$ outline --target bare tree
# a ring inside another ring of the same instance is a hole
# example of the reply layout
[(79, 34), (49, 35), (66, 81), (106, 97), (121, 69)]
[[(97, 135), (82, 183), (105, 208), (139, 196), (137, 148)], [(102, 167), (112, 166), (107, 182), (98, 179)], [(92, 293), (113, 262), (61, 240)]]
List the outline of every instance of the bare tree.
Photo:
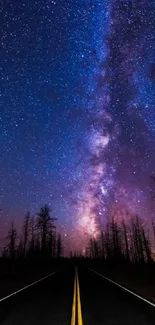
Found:
[(110, 228), (108, 222), (107, 224), (105, 234), (105, 255), (107, 260), (111, 260), (112, 258), (112, 251), (110, 233)]
[(45, 250), (47, 241), (47, 237), (50, 223), (51, 219), (50, 214), (50, 208), (46, 205), (42, 207), (41, 208), (39, 214), (38, 212), (37, 225), (40, 232), (41, 242), (41, 248), (44, 253)]
[(57, 240), (57, 256), (58, 258), (62, 257), (63, 251), (62, 239), (60, 234), (59, 233)]
[[(48, 244), (49, 246), (49, 254), (51, 257), (55, 257), (56, 253), (56, 227), (53, 223), (53, 221), (52, 221), (49, 226)], [(55, 218), (54, 220), (56, 220)]]
[(51, 218), (50, 213), (51, 212), (50, 208), (46, 205), (42, 207), (41, 207), (40, 211), (38, 215), (37, 222), (37, 226), (39, 230), (41, 239), (41, 248), (42, 252), (45, 252), (47, 245), (49, 234), (53, 225), (54, 228), (54, 221), (58, 219), (54, 218)]
[(102, 229), (100, 236), (101, 248), (101, 258), (104, 259), (105, 259), (106, 255), (105, 257), (105, 235)]
[(152, 262), (151, 249), (151, 247), (149, 237), (149, 230), (148, 233), (147, 237), (146, 234), (144, 230), (144, 228), (142, 228), (142, 234), (144, 246), (147, 260), (148, 263)]
[(9, 255), (10, 258), (13, 259), (15, 258), (16, 247), (17, 233), (17, 232), (14, 226), (14, 222), (11, 223), (11, 228), (8, 232), (8, 234), (7, 238), (6, 238), (8, 242), (7, 244), (7, 248)]
[(153, 218), (152, 222), (152, 226), (154, 238), (155, 240), (155, 220)]
[(133, 240), (135, 247), (136, 258), (137, 262), (145, 262), (144, 241), (143, 243), (143, 231), (142, 222), (138, 216), (136, 215), (135, 219), (132, 222), (132, 230)]
[(17, 249), (17, 257), (19, 258), (23, 258), (24, 254), (23, 256), (23, 239), (21, 235), (19, 241), (16, 251)]
[(125, 256), (128, 262), (129, 261), (130, 261), (129, 245), (128, 238), (128, 233), (127, 226), (124, 220), (122, 222), (122, 226), (124, 238), (125, 246)]
[(29, 252), (31, 255), (34, 254), (35, 244), (35, 221), (34, 216), (32, 216), (29, 221), (29, 240), (30, 238), (29, 243)]
[(122, 258), (122, 243), (121, 232), (117, 222), (112, 217), (112, 222), (110, 223), (111, 233), (111, 244), (113, 255), (113, 259), (116, 259), (117, 261)]
[(24, 219), (23, 232), (23, 253), (25, 257), (27, 246), (29, 233), (30, 225), (30, 212), (27, 212), (27, 213)]

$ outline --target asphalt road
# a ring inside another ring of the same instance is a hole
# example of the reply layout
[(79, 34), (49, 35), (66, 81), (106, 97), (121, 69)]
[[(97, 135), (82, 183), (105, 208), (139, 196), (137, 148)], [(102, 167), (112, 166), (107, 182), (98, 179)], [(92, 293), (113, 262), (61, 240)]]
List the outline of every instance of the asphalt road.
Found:
[(155, 308), (150, 306), (136, 298), (130, 294), (115, 286), (89, 270), (85, 268), (79, 267), (78, 272), (77, 289), (79, 285), (79, 298), (77, 294), (77, 298), (78, 302), (75, 302), (75, 306), (73, 306), (73, 293), (76, 290), (75, 271), (73, 267), (67, 267), (36, 285), (0, 303), (0, 325), (67, 325), (74, 323), (72, 315), (73, 313), (73, 309), (78, 309), (79, 300), (81, 307), (81, 318), (79, 321), (78, 325), (112, 325), (116, 324), (123, 325), (138, 325), (155, 324)]

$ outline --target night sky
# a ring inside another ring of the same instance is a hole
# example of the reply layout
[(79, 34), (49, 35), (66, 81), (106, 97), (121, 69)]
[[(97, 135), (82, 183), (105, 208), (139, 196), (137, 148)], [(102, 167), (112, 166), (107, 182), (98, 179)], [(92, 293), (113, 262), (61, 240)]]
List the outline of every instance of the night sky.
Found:
[(97, 236), (101, 226), (113, 215), (119, 220), (138, 214), (147, 221), (152, 217), (154, 209), (150, 192), (150, 175), (155, 174), (155, 22), (155, 0), (61, 0), (1, 0), (0, 5), (0, 128), (0, 226), (2, 235), (9, 224), (10, 220), (15, 219), (17, 224), (22, 220), (26, 211), (30, 210), (32, 215), (38, 212), (41, 205), (46, 203), (51, 207), (53, 216), (58, 218), (58, 225), (66, 239), (66, 245), (82, 249), (89, 236)]

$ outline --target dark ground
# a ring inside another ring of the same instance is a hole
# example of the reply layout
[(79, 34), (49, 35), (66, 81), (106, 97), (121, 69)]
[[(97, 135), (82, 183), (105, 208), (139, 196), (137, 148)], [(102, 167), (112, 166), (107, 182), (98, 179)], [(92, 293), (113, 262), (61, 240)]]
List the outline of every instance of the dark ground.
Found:
[[(68, 325), (71, 323), (71, 319), (74, 279), (74, 269), (73, 265), (68, 265), (52, 276), (39, 284), (9, 299), (4, 302), (0, 303), (0, 325), (6, 325)], [(79, 278), (82, 311), (83, 321), (83, 325), (112, 325), (116, 324), (123, 325), (139, 325), (154, 324), (155, 314), (155, 308), (151, 307), (113, 285), (84, 267), (79, 266), (78, 270)]]
[(127, 288), (132, 291), (142, 296), (152, 302), (155, 303), (155, 263), (149, 264), (123, 264), (119, 265), (115, 264), (104, 264), (103, 261), (91, 261), (87, 264), (99, 273), (104, 275), (116, 282), (119, 283)]
[(66, 260), (60, 260), (56, 259), (51, 261), (43, 260), (39, 260), (35, 259), (31, 260), (24, 260), (12, 261), (8, 259), (4, 259), (0, 258), (0, 299), (36, 281), (50, 273), (58, 269), (64, 265), (66, 265)]

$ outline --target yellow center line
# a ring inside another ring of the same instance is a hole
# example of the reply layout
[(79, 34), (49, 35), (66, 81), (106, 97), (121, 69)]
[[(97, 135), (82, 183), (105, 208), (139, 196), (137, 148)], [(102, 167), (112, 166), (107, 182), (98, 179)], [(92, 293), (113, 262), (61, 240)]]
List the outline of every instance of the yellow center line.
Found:
[[(77, 268), (75, 271), (74, 288), (73, 299), (72, 310), (71, 325), (78, 325), (83, 325), (82, 316), (81, 304), (80, 295), (80, 289), (78, 275)], [(77, 316), (77, 324), (76, 323), (76, 314)], [(76, 307), (77, 305), (77, 309)]]
[(78, 308), (78, 325), (83, 325), (82, 316), (81, 304), (80, 295), (80, 288), (79, 284), (78, 273), (77, 274), (77, 294)]
[(76, 315), (76, 274), (75, 272), (74, 286), (73, 301), (72, 308), (72, 312), (71, 325), (75, 325)]

